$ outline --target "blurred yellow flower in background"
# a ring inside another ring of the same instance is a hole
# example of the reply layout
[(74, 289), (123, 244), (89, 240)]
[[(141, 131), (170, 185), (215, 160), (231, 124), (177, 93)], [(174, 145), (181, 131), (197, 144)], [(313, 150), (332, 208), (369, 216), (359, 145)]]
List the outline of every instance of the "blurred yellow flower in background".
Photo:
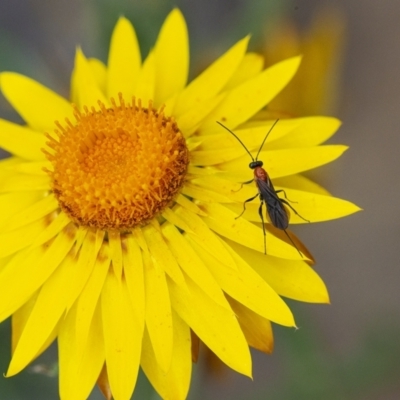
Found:
[(265, 65), (272, 65), (280, 60), (300, 54), (303, 56), (301, 65), (295, 76), (288, 86), (274, 99), (268, 104), (268, 109), (272, 111), (281, 111), (288, 116), (299, 116), (325, 114), (330, 114), (335, 112), (337, 108), (338, 97), (340, 93), (340, 79), (344, 46), (345, 26), (345, 21), (343, 16), (337, 8), (327, 5), (317, 12), (308, 30), (304, 33), (299, 30), (291, 19), (287, 18), (276, 21), (263, 47), (259, 50), (265, 57)]
[[(249, 179), (248, 155), (232, 136), (215, 122), (221, 121), (236, 133), (252, 152), (256, 151), (274, 120), (251, 119), (273, 99), (295, 75), (301, 60), (295, 56), (263, 70), (259, 55), (247, 52), (248, 37), (238, 42), (188, 85), (189, 54), (187, 28), (181, 12), (172, 10), (163, 25), (154, 48), (142, 63), (135, 30), (127, 19), (120, 18), (113, 33), (107, 66), (97, 59), (87, 59), (81, 50), (77, 51), (71, 85), (71, 100), (65, 99), (31, 79), (13, 72), (0, 73), (0, 86), (5, 97), (26, 122), (26, 127), (0, 119), (0, 146), (12, 154), (0, 163), (1, 238), (0, 261), (0, 320), (12, 317), (12, 359), (6, 376), (18, 374), (57, 338), (60, 369), (60, 395), (62, 399), (86, 399), (97, 381), (106, 397), (122, 400), (131, 398), (140, 366), (162, 398), (185, 399), (190, 386), (192, 357), (196, 359), (199, 339), (227, 365), (241, 374), (252, 376), (250, 346), (269, 353), (273, 345), (271, 322), (294, 328), (294, 317), (281, 296), (301, 301), (323, 303), (329, 301), (325, 285), (310, 265), (312, 256), (297, 238), (296, 243), (306, 257), (299, 254), (282, 232), (267, 224), (267, 256), (264, 252), (263, 231), (259, 223), (258, 204), (249, 204), (245, 213), (238, 220), (245, 199), (254, 195), (256, 188), (250, 184), (240, 189), (240, 183)], [(353, 214), (359, 209), (349, 202), (332, 197), (322, 188), (299, 173), (336, 160), (347, 148), (341, 145), (320, 146), (339, 128), (339, 121), (326, 116), (281, 120), (274, 129), (260, 155), (277, 189), (284, 189), (288, 198), (296, 202), (296, 211), (313, 223)], [(305, 223), (296, 215), (291, 215), (290, 223)]]

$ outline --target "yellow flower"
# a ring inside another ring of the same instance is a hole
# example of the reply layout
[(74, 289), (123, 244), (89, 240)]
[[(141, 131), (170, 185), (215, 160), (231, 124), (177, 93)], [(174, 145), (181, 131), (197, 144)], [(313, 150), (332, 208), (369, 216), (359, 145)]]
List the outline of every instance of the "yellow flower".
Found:
[[(322, 281), (296, 249), (281, 232), (267, 224), (267, 256), (264, 252), (263, 231), (259, 221), (257, 201), (249, 205), (241, 218), (235, 219), (242, 209), (244, 200), (257, 192), (253, 184), (240, 188), (240, 183), (251, 178), (248, 155), (232, 135), (215, 122), (221, 121), (238, 135), (253, 153), (274, 121), (249, 120), (287, 84), (297, 70), (300, 60), (297, 56), (263, 71), (258, 56), (246, 52), (248, 37), (237, 43), (187, 86), (189, 56), (186, 24), (180, 12), (174, 9), (166, 19), (154, 48), (142, 64), (134, 28), (124, 17), (119, 20), (113, 34), (107, 67), (96, 59), (87, 59), (78, 49), (72, 79), (71, 102), (23, 75), (7, 72), (0, 74), (1, 92), (24, 119), (26, 127), (0, 119), (0, 145), (12, 155), (0, 163), (1, 238), (0, 259), (0, 320), (12, 316), (12, 359), (6, 376), (16, 375), (58, 338), (61, 399), (86, 399), (97, 379), (102, 390), (118, 400), (130, 399), (140, 366), (163, 399), (185, 399), (190, 385), (192, 354), (195, 358), (199, 338), (230, 368), (251, 377), (250, 346), (269, 353), (272, 348), (271, 322), (294, 327), (293, 315), (280, 296), (310, 302), (328, 302), (328, 294)], [(284, 189), (300, 214), (312, 222), (338, 218), (359, 210), (355, 205), (330, 196), (325, 190), (298, 174), (337, 159), (347, 147), (343, 146), (320, 146), (340, 125), (335, 118), (317, 117), (279, 121), (260, 155), (277, 189)], [(296, 215), (292, 215), (290, 223), (305, 223)], [(294, 239), (305, 255), (309, 254), (298, 240)]]
[(283, 19), (276, 24), (262, 50), (265, 57), (266, 65), (271, 65), (280, 60), (299, 54), (303, 54), (302, 64), (291, 83), (269, 104), (269, 110), (283, 111), (293, 116), (314, 115), (331, 113), (336, 111), (340, 89), (340, 76), (344, 43), (345, 27), (344, 17), (332, 4), (322, 8), (316, 15), (309, 29), (305, 32), (301, 32), (290, 19)]

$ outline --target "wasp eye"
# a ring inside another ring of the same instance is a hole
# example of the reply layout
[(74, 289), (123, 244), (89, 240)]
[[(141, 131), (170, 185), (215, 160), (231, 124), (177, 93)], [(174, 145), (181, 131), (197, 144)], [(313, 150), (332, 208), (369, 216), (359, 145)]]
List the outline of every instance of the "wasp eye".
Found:
[(249, 164), (249, 168), (254, 169), (258, 167), (262, 167), (263, 166), (263, 162), (261, 161), (253, 161)]

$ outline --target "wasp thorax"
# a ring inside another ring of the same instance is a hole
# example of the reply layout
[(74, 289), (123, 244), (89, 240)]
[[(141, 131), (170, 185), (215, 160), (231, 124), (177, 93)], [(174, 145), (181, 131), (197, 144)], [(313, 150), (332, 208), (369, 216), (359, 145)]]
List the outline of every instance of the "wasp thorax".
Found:
[(158, 110), (154, 109), (150, 101), (147, 108), (141, 106), (141, 101), (132, 100), (132, 104), (126, 103), (120, 94), (118, 106), (112, 99), (110, 108), (99, 102), (99, 110), (84, 108), (83, 113), (75, 108), (75, 124), (68, 121), (65, 126), (57, 123), (56, 135), (48, 135), (50, 151), (44, 150), (53, 167), (53, 171), (48, 171), (52, 181), (52, 188), (61, 208), (75, 222), (80, 225), (100, 229), (124, 230), (145, 224), (168, 206), (183, 184), (189, 161), (185, 139), (173, 119), (165, 116), (162, 109)]

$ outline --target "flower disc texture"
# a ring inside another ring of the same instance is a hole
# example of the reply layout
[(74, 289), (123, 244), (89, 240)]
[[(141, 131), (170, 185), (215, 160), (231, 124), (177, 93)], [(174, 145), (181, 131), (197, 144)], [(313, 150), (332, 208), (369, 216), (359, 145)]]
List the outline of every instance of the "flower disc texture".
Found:
[[(188, 84), (189, 52), (186, 24), (179, 10), (172, 10), (163, 25), (153, 50), (142, 62), (134, 28), (124, 17), (119, 20), (113, 33), (107, 65), (96, 59), (88, 59), (78, 49), (71, 81), (71, 99), (65, 99), (30, 78), (11, 72), (0, 73), (0, 87), (5, 97), (26, 122), (23, 126), (0, 119), (0, 146), (12, 155), (0, 163), (0, 238), (0, 321), (12, 316), (12, 357), (7, 376), (19, 373), (57, 338), (59, 353), (61, 399), (86, 399), (97, 381), (106, 395), (122, 400), (131, 398), (140, 366), (156, 390), (164, 399), (184, 399), (189, 391), (192, 357), (196, 359), (198, 338), (230, 368), (251, 377), (250, 346), (267, 353), (273, 350), (271, 322), (294, 327), (293, 315), (281, 296), (307, 302), (329, 302), (325, 285), (311, 267), (311, 255), (298, 239), (294, 239), (304, 258), (281, 231), (267, 224), (267, 256), (264, 252), (263, 232), (258, 215), (259, 201), (250, 202), (242, 216), (243, 201), (258, 192), (253, 183), (242, 187), (239, 183), (250, 180), (249, 157), (234, 137), (215, 122), (219, 121), (234, 131), (254, 155), (273, 122), (256, 116), (294, 76), (301, 58), (293, 57), (264, 70), (261, 56), (247, 52), (248, 37), (238, 42), (195, 79)], [(342, 217), (359, 210), (356, 206), (332, 196), (300, 173), (333, 161), (347, 149), (338, 145), (320, 145), (338, 129), (339, 121), (325, 116), (281, 120), (274, 128), (259, 156), (278, 190), (283, 189), (299, 214), (312, 223)], [(291, 212), (290, 223), (306, 223)]]

